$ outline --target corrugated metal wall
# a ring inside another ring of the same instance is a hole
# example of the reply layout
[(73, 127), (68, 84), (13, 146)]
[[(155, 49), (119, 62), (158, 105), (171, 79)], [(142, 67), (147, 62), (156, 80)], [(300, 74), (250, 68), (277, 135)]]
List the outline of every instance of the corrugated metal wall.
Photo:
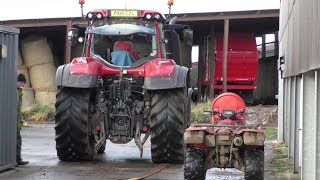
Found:
[(320, 40), (320, 4), (319, 0), (282, 0), (280, 12), (280, 48), (279, 52), (285, 59), (284, 79), (279, 79), (279, 103), (278, 116), (279, 140), (283, 142), (288, 146), (289, 152), (289, 157), (294, 159), (294, 173), (300, 173), (303, 180), (317, 180), (320, 176)]
[(0, 59), (0, 171), (11, 167), (16, 165), (16, 134), (17, 126), (16, 122), (17, 110), (17, 101), (16, 78), (17, 65), (18, 47), (18, 38), (19, 30), (17, 29), (0, 26), (0, 44), (3, 44), (7, 46), (7, 58)]
[[(281, 55), (285, 57), (285, 66), (284, 75), (285, 77), (294, 76), (312, 70), (314, 70), (320, 67), (319, 59), (320, 55), (320, 40), (320, 23), (318, 23), (320, 20), (320, 5), (319, 0), (281, 0), (280, 22), (280, 26), (279, 37), (280, 41), (286, 41), (291, 42), (283, 44), (283, 54)], [(314, 48), (307, 48), (312, 47)]]

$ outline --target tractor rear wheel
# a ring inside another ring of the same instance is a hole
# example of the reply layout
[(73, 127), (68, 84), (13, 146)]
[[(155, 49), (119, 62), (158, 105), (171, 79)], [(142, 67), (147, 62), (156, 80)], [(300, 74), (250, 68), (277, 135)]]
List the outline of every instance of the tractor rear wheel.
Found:
[(92, 139), (88, 134), (90, 111), (90, 97), (91, 93), (90, 89), (82, 89), (62, 87), (58, 87), (56, 97), (56, 101), (55, 108), (56, 106), (55, 125), (55, 135), (57, 154), (60, 160), (65, 161), (88, 160), (93, 159), (94, 153), (95, 155), (93, 146)]
[(204, 162), (205, 164), (206, 155), (204, 151), (195, 148), (191, 145), (186, 145), (188, 146), (186, 149), (186, 155), (184, 167), (184, 179), (187, 180), (204, 180), (206, 177), (206, 168)]
[(244, 173), (245, 177), (246, 180), (263, 180), (264, 170), (264, 151), (260, 149), (247, 149), (244, 154), (245, 158), (245, 160), (246, 168)]
[(184, 142), (183, 138), (184, 130), (184, 110), (185, 104), (184, 89), (171, 89), (169, 90), (163, 90), (155, 91), (152, 96), (151, 105), (151, 122), (150, 126), (151, 134), (151, 147), (152, 161), (156, 163), (169, 163), (182, 164), (184, 161)]

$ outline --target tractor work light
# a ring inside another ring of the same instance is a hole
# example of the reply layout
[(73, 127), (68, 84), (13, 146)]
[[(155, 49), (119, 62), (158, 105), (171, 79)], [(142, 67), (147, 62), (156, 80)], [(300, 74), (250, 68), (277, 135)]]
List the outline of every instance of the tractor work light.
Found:
[(100, 13), (97, 13), (96, 16), (98, 19), (102, 19), (103, 17), (104, 16)]
[(146, 19), (151, 19), (152, 15), (150, 14), (146, 14), (145, 18), (146, 16)]
[(93, 13), (89, 12), (87, 15), (87, 19), (89, 19), (93, 18)]
[(160, 14), (156, 14), (153, 16), (157, 19), (160, 19)]

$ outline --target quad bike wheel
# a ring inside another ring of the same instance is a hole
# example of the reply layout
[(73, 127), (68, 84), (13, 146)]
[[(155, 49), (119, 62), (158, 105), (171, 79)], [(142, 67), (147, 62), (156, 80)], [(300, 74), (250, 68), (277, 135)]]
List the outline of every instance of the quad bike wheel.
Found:
[(106, 148), (106, 140), (103, 145), (98, 149), (97, 153), (100, 154), (104, 153)]
[(246, 180), (263, 180), (264, 170), (264, 151), (260, 149), (247, 149), (244, 154), (245, 158), (245, 160), (246, 168), (244, 173), (245, 177)]
[(195, 148), (191, 145), (188, 145), (186, 149), (186, 156), (184, 166), (184, 179), (187, 180), (205, 180), (206, 174), (205, 160), (206, 156), (205, 152), (201, 150)]
[(90, 113), (90, 89), (81, 89), (62, 87), (58, 87), (56, 97), (56, 102), (55, 129), (56, 137), (55, 135), (57, 154), (60, 160), (65, 161), (88, 160), (93, 159), (94, 154), (94, 150), (93, 146), (92, 141), (88, 134), (88, 129)]
[(152, 96), (151, 105), (151, 123), (150, 127), (151, 133), (151, 147), (152, 161), (156, 163), (169, 163), (182, 164), (184, 161), (184, 142), (183, 138), (184, 128), (184, 110), (185, 104), (184, 89), (171, 89), (169, 90), (159, 90), (154, 92)]

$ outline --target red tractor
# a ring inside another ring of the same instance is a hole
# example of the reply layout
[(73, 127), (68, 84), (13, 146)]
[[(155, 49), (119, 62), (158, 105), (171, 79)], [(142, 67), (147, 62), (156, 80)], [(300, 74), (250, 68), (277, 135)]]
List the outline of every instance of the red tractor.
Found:
[(244, 172), (245, 179), (255, 179), (253, 180), (263, 179), (264, 163), (264, 140), (265, 138), (263, 130), (258, 125), (246, 125), (246, 107), (242, 98), (237, 94), (228, 92), (220, 95), (213, 101), (210, 113), (212, 116), (212, 125), (191, 125), (186, 131), (184, 135), (186, 146), (186, 156), (184, 168), (184, 175), (185, 179), (196, 179), (198, 180), (205, 179), (207, 170), (211, 168), (235, 168)]
[(59, 159), (64, 161), (87, 160), (93, 159), (96, 154), (103, 153), (106, 147), (106, 140), (116, 143), (124, 144), (134, 140), (140, 151), (142, 157), (143, 145), (151, 134), (151, 147), (152, 161), (156, 163), (164, 162), (175, 163), (183, 163), (185, 148), (183, 136), (185, 129), (189, 126), (190, 108), (189, 73), (188, 69), (191, 64), (188, 60), (180, 58), (180, 48), (192, 46), (192, 30), (187, 26), (171, 23), (166, 23), (165, 18), (159, 12), (143, 10), (111, 10), (103, 9), (89, 12), (86, 16), (88, 23), (84, 34), (77, 28), (73, 28), (68, 31), (68, 38), (73, 43), (84, 40), (84, 46), (83, 57), (74, 58), (71, 63), (60, 66), (57, 70), (56, 76), (57, 92), (56, 99), (55, 132), (56, 148)]

